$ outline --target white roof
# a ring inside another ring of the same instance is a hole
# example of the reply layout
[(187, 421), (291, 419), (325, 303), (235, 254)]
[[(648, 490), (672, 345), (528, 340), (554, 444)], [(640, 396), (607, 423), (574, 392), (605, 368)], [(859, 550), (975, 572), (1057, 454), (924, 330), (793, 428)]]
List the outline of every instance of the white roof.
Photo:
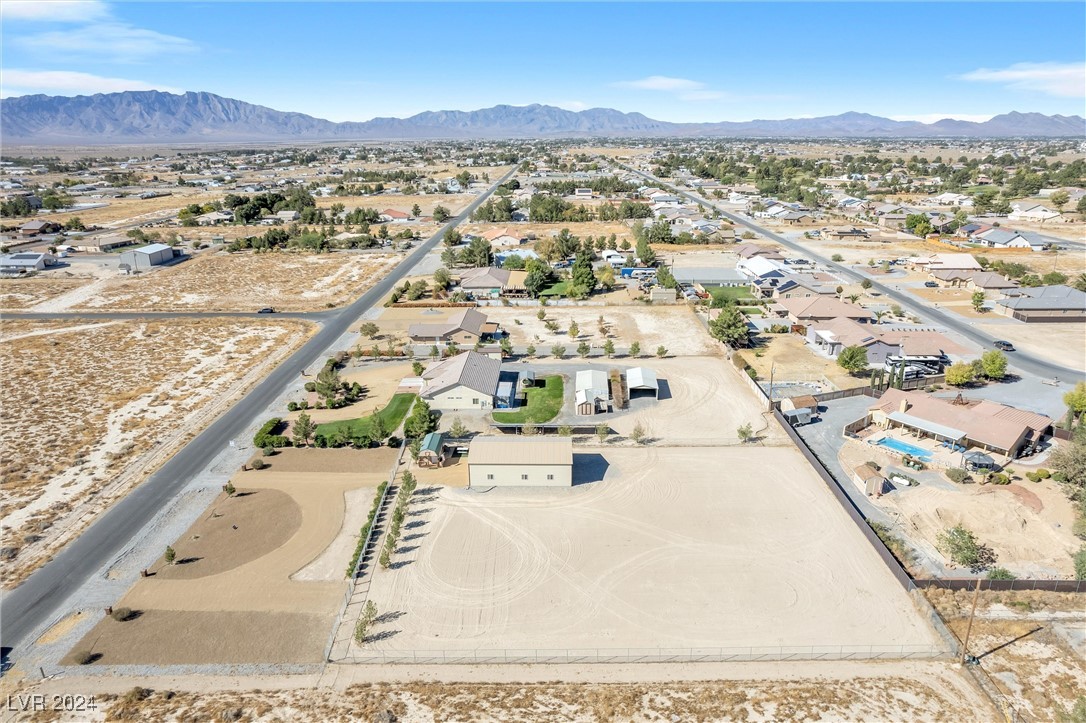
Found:
[(627, 383), (629, 389), (649, 389), (658, 390), (658, 381), (655, 371), (651, 369), (642, 367), (636, 367), (627, 370)]
[(576, 375), (575, 382), (575, 390), (579, 392), (584, 391), (590, 394), (592, 398), (597, 398), (605, 400), (609, 398), (607, 374), (599, 370), (579, 370)]
[(157, 253), (162, 251), (171, 249), (171, 247), (162, 243), (155, 243), (135, 249), (132, 250), (135, 252), (150, 254)]

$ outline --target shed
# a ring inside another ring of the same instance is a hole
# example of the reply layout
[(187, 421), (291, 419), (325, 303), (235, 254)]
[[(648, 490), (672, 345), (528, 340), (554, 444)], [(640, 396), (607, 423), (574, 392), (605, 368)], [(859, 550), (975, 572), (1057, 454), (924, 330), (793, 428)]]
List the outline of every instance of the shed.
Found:
[(575, 397), (578, 409), (583, 405), (591, 404), (596, 405), (591, 413), (595, 413), (597, 406), (601, 406), (605, 409), (610, 396), (607, 374), (599, 370), (578, 370), (575, 379)]
[(677, 291), (674, 289), (670, 289), (660, 286), (651, 288), (648, 296), (650, 301), (654, 303), (661, 303), (674, 302), (677, 297)]
[(444, 439), (443, 435), (437, 432), (430, 432), (422, 440), (418, 458), (418, 465), (426, 467), (441, 467), (445, 460)]
[(807, 409), (812, 414), (816, 413), (818, 409), (818, 400), (812, 395), (797, 395), (799, 396), (788, 397), (782, 400), (780, 407), (782, 412), (794, 410)]
[(470, 441), (468, 457), (469, 487), (572, 487), (572, 472), (573, 462), (572, 441), (571, 437), (525, 436), (479, 436)]
[(810, 423), (812, 419), (812, 410), (808, 408), (799, 408), (786, 410), (782, 409), (782, 414), (792, 427)]
[(140, 269), (147, 268), (167, 262), (174, 258), (174, 249), (166, 244), (154, 243), (143, 247), (122, 252), (120, 262), (127, 265), (132, 269)]
[(651, 369), (642, 367), (635, 367), (629, 369), (626, 374), (627, 386), (631, 399), (635, 392), (646, 392), (651, 393), (654, 398), (658, 398), (659, 394), (659, 386), (657, 377), (655, 371)]
[(853, 478), (856, 483), (865, 494), (869, 496), (874, 495), (879, 496), (884, 493), (886, 481), (883, 475), (869, 464), (866, 463), (855, 468), (853, 472)]

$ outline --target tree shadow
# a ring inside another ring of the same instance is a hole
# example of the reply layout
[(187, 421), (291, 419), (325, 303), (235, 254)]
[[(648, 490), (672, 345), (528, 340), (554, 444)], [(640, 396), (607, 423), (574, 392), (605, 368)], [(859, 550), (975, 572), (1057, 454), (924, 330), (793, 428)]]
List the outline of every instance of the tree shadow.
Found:
[(410, 545), (408, 546), (399, 547), (394, 551), (398, 554), (405, 554), (419, 549), (419, 545)]
[(404, 529), (416, 529), (423, 526), (427, 524), (427, 520), (414, 520), (416, 521), (409, 522), (404, 525)]
[(383, 631), (365, 636), (365, 642), (368, 643), (383, 641), (393, 637), (401, 632), (400, 630), (391, 630), (387, 631)]
[(395, 570), (400, 569), (409, 565), (414, 562), (411, 560), (403, 560), (401, 561), (397, 561), (390, 563), (389, 568)]
[(403, 611), (388, 611), (378, 616), (374, 619), (374, 623), (381, 624), (392, 622), (407, 614)]
[(428, 533), (416, 533), (412, 534), (406, 535), (402, 538), (404, 542), (411, 541), (422, 538), (428, 535)]
[(195, 556), (186, 557), (186, 558), (177, 559), (174, 564), (179, 565), (185, 565), (194, 563), (199, 561), (203, 559), (202, 557)]
[(246, 497), (251, 496), (257, 494), (257, 491), (247, 491), (243, 492), (236, 492), (232, 496), (236, 498)]
[(415, 510), (410, 511), (406, 514), (409, 517), (419, 516), (433, 511), (435, 508), (431, 507)]

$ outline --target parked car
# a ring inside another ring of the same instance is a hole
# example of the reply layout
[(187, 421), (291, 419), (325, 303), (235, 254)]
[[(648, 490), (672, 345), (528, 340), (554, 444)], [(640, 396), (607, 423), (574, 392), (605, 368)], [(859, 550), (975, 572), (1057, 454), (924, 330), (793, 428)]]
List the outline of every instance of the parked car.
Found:
[(258, 310), (257, 314), (269, 314), (276, 313), (274, 308), (270, 307), (265, 307)]
[(1015, 351), (1015, 347), (1010, 342), (1002, 340), (998, 340), (994, 342), (994, 347), (1002, 351), (1012, 352)]
[(926, 288), (938, 288), (939, 286), (938, 282), (932, 281), (927, 281), (923, 283)]

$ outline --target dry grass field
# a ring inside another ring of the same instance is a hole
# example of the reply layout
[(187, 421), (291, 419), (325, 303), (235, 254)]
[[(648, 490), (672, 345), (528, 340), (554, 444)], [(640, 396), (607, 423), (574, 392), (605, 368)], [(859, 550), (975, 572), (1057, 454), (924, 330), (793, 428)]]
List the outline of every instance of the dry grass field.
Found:
[[(444, 206), (450, 213), (455, 215), (477, 197), (473, 194), (422, 194), (414, 195), (392, 194), (380, 194), (360, 196), (330, 196), (316, 199), (317, 207), (328, 208), (335, 204), (342, 204), (349, 210), (357, 207), (374, 209), (380, 212), (389, 208), (409, 213), (415, 204), (419, 205), (423, 215), (430, 216), (437, 205)], [(399, 225), (392, 225), (389, 230), (397, 229)]]
[(977, 322), (977, 327), (999, 339), (1008, 340), (1018, 348), (1074, 369), (1082, 370), (1084, 366), (1084, 350), (1086, 350), (1086, 325), (1079, 323), (1059, 323), (1029, 324), (1015, 321), (990, 313), (983, 316), (983, 320)]
[(517, 223), (466, 223), (460, 230), (465, 233), (478, 234), (491, 229), (508, 228), (511, 233), (525, 236), (533, 233), (538, 240), (559, 234), (562, 229), (568, 229), (572, 235), (580, 237), (591, 236), (595, 237), (615, 234), (618, 244), (624, 239), (629, 240), (632, 246), (634, 242), (631, 227), (622, 222), (618, 221), (592, 221), (588, 222), (568, 222), (546, 223), (521, 222)]
[(181, 683), (182, 691), (170, 680), (158, 688), (120, 689), (121, 683), (92, 679), (90, 689), (118, 691), (100, 694), (101, 717), (111, 720), (246, 720), (260, 723), (285, 720), (506, 721), (544, 723), (559, 720), (575, 723), (635, 721), (759, 721), (802, 720), (929, 721), (993, 719), (996, 713), (962, 673), (946, 664), (915, 664), (845, 665), (843, 670), (791, 669), (775, 666), (776, 672), (762, 675), (748, 666), (725, 679), (627, 682), (621, 678), (612, 682), (543, 682), (526, 670), (507, 682), (465, 680), (461, 682), (425, 679), (430, 670), (411, 680), (353, 684), (340, 688), (284, 687), (243, 690), (223, 685), (217, 690), (191, 690), (196, 681)]
[(322, 254), (282, 253), (200, 254), (188, 262), (140, 275), (114, 278), (100, 287), (97, 294), (76, 304), (74, 308), (93, 310), (147, 310), (252, 311), (269, 305), (281, 311), (308, 311), (348, 303), (379, 280), (399, 259), (397, 255), (380, 253), (344, 253)]
[(72, 278), (59, 278), (53, 275), (16, 279), (0, 279), (0, 309), (9, 310), (24, 310), (73, 291), (87, 284), (89, 280)]
[(5, 554), (19, 553), (3, 567), (3, 582), (7, 588), (24, 578), (55, 546), (72, 537), (93, 516), (159, 465), (188, 434), (205, 425), (226, 400), (250, 385), (311, 333), (311, 325), (299, 322), (210, 319), (206, 320), (123, 321), (77, 324), (43, 321), (7, 321), (0, 326), (6, 399), (0, 411), (0, 462), (4, 467), (2, 507)]
[[(377, 484), (386, 479), (398, 451), (385, 447), (352, 454), (359, 468), (352, 473), (337, 472), (289, 471), (291, 464), (279, 465), (280, 455), (270, 457), (268, 469), (239, 472), (233, 481), (239, 493), (232, 497), (222, 494), (172, 546), (178, 555), (173, 566), (160, 559), (149, 578), (141, 578), (115, 606), (140, 611), (138, 618), (121, 622), (105, 617), (72, 650), (96, 653), (100, 664), (319, 663), (338, 606), (346, 589), (344, 571), (351, 557), (361, 521), (349, 516), (345, 502), (354, 490), (361, 493), (350, 498), (360, 509), (367, 510)], [(335, 555), (323, 554), (333, 548)]]

